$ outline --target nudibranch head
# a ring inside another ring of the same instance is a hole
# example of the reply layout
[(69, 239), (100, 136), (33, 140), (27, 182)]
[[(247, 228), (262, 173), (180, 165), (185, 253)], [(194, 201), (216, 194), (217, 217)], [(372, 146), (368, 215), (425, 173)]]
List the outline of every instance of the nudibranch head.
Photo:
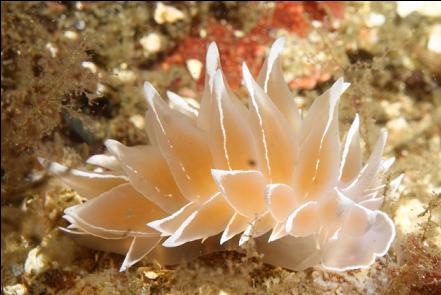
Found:
[[(360, 119), (356, 116), (344, 140), (340, 142), (338, 118), (338, 100), (350, 84), (340, 78), (326, 92), (316, 99), (304, 118), (300, 116), (292, 95), (283, 77), (280, 56), (285, 40), (279, 38), (273, 45), (256, 82), (244, 63), (243, 68), (244, 84), (249, 94), (249, 107), (245, 106), (229, 88), (221, 68), (219, 54), (215, 42), (209, 45), (207, 53), (205, 88), (200, 104), (168, 91), (169, 103), (164, 101), (150, 83), (144, 83), (145, 96), (149, 107), (146, 117), (150, 145), (128, 147), (114, 140), (106, 140), (107, 154), (93, 156), (86, 162), (103, 168), (98, 172), (69, 169), (57, 163), (50, 163), (50, 169), (88, 201), (66, 209), (64, 218), (71, 224), (64, 230), (89, 247), (127, 255), (120, 270), (126, 269), (147, 255), (148, 259), (170, 264), (208, 252), (225, 249), (226, 245), (243, 244), (252, 236), (265, 262), (295, 270), (317, 265), (329, 270), (341, 271), (367, 267), (387, 252), (395, 236), (395, 228), (391, 219), (379, 209), (382, 204), (384, 190), (383, 175), (393, 163), (393, 159), (381, 160), (387, 134), (383, 129), (366, 163), (362, 163), (359, 129)], [(391, 183), (396, 186), (400, 178)]]

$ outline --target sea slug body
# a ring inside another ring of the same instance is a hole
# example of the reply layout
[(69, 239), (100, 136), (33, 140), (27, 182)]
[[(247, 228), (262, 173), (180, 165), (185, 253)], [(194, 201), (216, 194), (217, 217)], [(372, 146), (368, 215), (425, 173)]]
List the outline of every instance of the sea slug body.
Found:
[[(280, 57), (284, 40), (279, 38), (274, 43), (258, 78), (254, 80), (247, 67), (243, 64), (243, 80), (249, 94), (249, 108), (242, 103), (229, 88), (221, 68), (218, 50), (215, 43), (211, 43), (207, 52), (205, 88), (200, 105), (168, 91), (169, 103), (165, 102), (148, 81), (143, 85), (148, 106), (146, 125), (151, 145), (128, 147), (114, 140), (106, 140), (107, 154), (93, 156), (86, 162), (104, 168), (102, 173), (69, 168), (57, 163), (46, 163), (51, 171), (88, 201), (66, 209), (64, 218), (71, 224), (63, 230), (88, 247), (124, 254), (123, 271), (144, 257), (149, 260), (172, 265), (208, 252), (237, 248), (252, 237), (265, 262), (297, 271), (317, 264), (327, 270), (340, 271), (369, 267), (378, 257), (386, 254), (395, 236), (395, 227), (388, 215), (379, 210), (384, 198), (383, 176), (395, 159), (382, 160), (382, 155), (387, 136), (386, 130), (382, 130), (367, 162), (363, 165), (359, 131), (360, 118), (356, 116), (344, 140), (340, 142), (338, 119), (338, 100), (350, 85), (341, 78), (314, 102), (304, 118), (300, 116), (292, 95), (283, 78)], [(389, 184), (396, 187), (402, 176)]]

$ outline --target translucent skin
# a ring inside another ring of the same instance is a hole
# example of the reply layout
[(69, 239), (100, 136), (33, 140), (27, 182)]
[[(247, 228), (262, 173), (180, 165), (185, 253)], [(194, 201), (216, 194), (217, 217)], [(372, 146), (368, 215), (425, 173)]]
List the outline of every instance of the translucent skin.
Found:
[[(126, 255), (121, 271), (143, 258), (165, 264), (175, 264), (202, 254), (227, 249), (236, 250), (251, 237), (255, 239), (258, 251), (264, 254), (264, 262), (298, 271), (317, 264), (328, 270), (340, 271), (368, 267), (378, 257), (386, 254), (395, 236), (394, 224), (388, 216), (379, 210), (383, 200), (382, 176), (394, 161), (381, 159), (387, 135), (383, 129), (368, 161), (363, 166), (360, 145), (358, 115), (341, 144), (338, 129), (338, 99), (350, 85), (341, 78), (313, 103), (304, 120), (300, 117), (291, 93), (283, 78), (279, 54), (283, 48), (284, 39), (278, 39), (272, 47), (257, 81), (253, 79), (247, 67), (243, 64), (243, 79), (249, 94), (249, 108), (241, 103), (229, 89), (220, 67), (219, 54), (215, 43), (210, 44), (207, 52), (205, 89), (200, 106), (189, 100), (168, 91), (169, 105), (165, 102), (147, 81), (143, 87), (149, 108), (147, 115), (147, 132), (152, 145), (128, 147), (114, 140), (105, 141), (109, 154), (92, 156), (87, 162), (104, 168), (102, 173), (69, 169), (57, 163), (49, 163), (49, 169), (85, 198), (87, 202), (65, 209), (65, 217), (71, 224), (63, 230), (88, 247)], [(402, 176), (391, 183), (397, 187)]]

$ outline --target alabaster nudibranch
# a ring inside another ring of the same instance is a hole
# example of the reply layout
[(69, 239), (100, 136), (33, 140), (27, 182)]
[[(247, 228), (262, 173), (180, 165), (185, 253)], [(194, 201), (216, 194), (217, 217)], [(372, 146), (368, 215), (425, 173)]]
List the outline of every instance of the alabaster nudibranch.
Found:
[(376, 258), (386, 254), (395, 236), (394, 224), (388, 215), (378, 209), (383, 204), (385, 185), (396, 187), (400, 181), (400, 177), (388, 184), (383, 183), (384, 175), (395, 159), (382, 160), (387, 134), (383, 129), (366, 163), (362, 163), (358, 115), (344, 138), (340, 143), (338, 116), (338, 100), (350, 85), (341, 78), (314, 102), (305, 117), (301, 118), (290, 91), (283, 78), (279, 54), (282, 50), (284, 39), (278, 39), (273, 45), (257, 80), (253, 79), (245, 63), (243, 67), (243, 80), (249, 94), (249, 108), (242, 103), (229, 88), (221, 69), (218, 50), (215, 43), (211, 43), (207, 51), (205, 88), (200, 104), (168, 91), (168, 103), (162, 99), (149, 82), (144, 83), (145, 97), (149, 106), (146, 123), (150, 145), (128, 147), (114, 140), (105, 141), (108, 153), (92, 156), (86, 163), (99, 166), (95, 171), (71, 169), (57, 163), (46, 163), (50, 170), (88, 201), (66, 209), (64, 217), (71, 225), (62, 229), (84, 245), (96, 249), (124, 254), (123, 271), (144, 257), (149, 261), (157, 261), (164, 264), (175, 264), (208, 252), (237, 248), (251, 238), (255, 239), (257, 249), (266, 263), (297, 270), (318, 265), (328, 270), (341, 271), (369, 267)]

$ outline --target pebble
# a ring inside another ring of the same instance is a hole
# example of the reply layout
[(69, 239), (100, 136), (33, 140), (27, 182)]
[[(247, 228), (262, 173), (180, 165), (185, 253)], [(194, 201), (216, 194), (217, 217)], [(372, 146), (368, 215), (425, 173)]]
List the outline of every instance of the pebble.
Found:
[(312, 27), (318, 29), (316, 28), (321, 28), (323, 24), (322, 23), (322, 22), (315, 20), (314, 19), (311, 23)]
[(78, 38), (78, 33), (77, 33), (73, 31), (65, 31), (63, 35), (65, 35), (63, 36), (70, 40), (77, 40)]
[(159, 2), (156, 7), (154, 14), (154, 19), (158, 24), (171, 23), (184, 19), (184, 13), (176, 8), (172, 6), (161, 4), (163, 3)]
[(396, 132), (401, 132), (407, 128), (409, 127), (409, 126), (405, 118), (404, 117), (400, 117), (389, 121), (386, 125), (389, 130)]
[(143, 130), (145, 125), (145, 121), (143, 116), (139, 114), (138, 114), (131, 116), (129, 119), (132, 124), (137, 128), (141, 130)]
[(105, 85), (101, 83), (97, 83), (96, 92), (97, 95), (99, 96), (103, 96), (107, 89)]
[(374, 27), (382, 26), (385, 22), (385, 16), (381, 14), (377, 13), (370, 13), (367, 18), (366, 25), (371, 28)]
[(94, 74), (98, 73), (97, 72), (97, 67), (93, 62), (87, 61), (83, 61), (81, 64), (82, 67), (87, 69), (89, 70)]
[(155, 272), (151, 271), (148, 271), (144, 272), (144, 274), (148, 279), (155, 280), (159, 275)]
[(239, 30), (234, 30), (233, 35), (237, 38), (241, 38), (245, 36), (245, 33), (243, 31)]
[(24, 269), (25, 273), (30, 274), (32, 273), (37, 274), (42, 272), (48, 267), (47, 262), (48, 262), (46, 256), (45, 256), (41, 253), (40, 252), (40, 247), (36, 247), (29, 251), (28, 255), (25, 262)]
[(46, 44), (46, 50), (47, 48), (51, 55), (51, 57), (55, 58), (56, 57), (58, 52), (58, 48), (56, 48), (53, 44), (49, 42), (49, 43)]
[(28, 291), (26, 287), (22, 284), (14, 284), (16, 285), (12, 285), (4, 287), (2, 291), (3, 291), (5, 295), (23, 295), (28, 294)]
[(85, 6), (81, 1), (77, 1), (75, 4), (76, 9), (81, 10), (82, 10), (86, 7)]
[(441, 24), (437, 24), (432, 27), (431, 30), (427, 47), (428, 47), (429, 50), (434, 52), (437, 53), (441, 53)]
[(156, 33), (151, 33), (143, 37), (139, 40), (139, 42), (145, 51), (149, 53), (155, 53), (160, 51), (161, 47), (161, 37)]
[(206, 38), (207, 36), (207, 31), (205, 29), (201, 29), (199, 32), (199, 36), (202, 38)]
[(186, 61), (186, 65), (188, 70), (190, 74), (194, 80), (198, 80), (200, 77), (202, 71), (203, 65), (199, 60), (195, 59), (190, 59)]
[(396, 7), (397, 12), (401, 17), (405, 17), (413, 13), (413, 12), (417, 12), (422, 15), (432, 17), (441, 16), (441, 3), (437, 1), (397, 1), (397, 9)]
[(312, 42), (313, 43), (317, 43), (323, 40), (322, 39), (322, 38), (320, 34), (316, 31), (311, 31), (308, 36), (308, 40)]
[(131, 70), (118, 68), (114, 68), (112, 72), (119, 80), (123, 82), (128, 83), (135, 81), (136, 77), (136, 74)]
[(401, 113), (401, 107), (402, 103), (400, 102), (390, 102), (386, 100), (382, 100), (380, 103), (388, 117), (389, 118), (394, 118), (398, 117)]
[(80, 21), (76, 22), (75, 26), (77, 30), (81, 30), (80, 31), (85, 29), (86, 28), (86, 24), (84, 20), (78, 20)]

